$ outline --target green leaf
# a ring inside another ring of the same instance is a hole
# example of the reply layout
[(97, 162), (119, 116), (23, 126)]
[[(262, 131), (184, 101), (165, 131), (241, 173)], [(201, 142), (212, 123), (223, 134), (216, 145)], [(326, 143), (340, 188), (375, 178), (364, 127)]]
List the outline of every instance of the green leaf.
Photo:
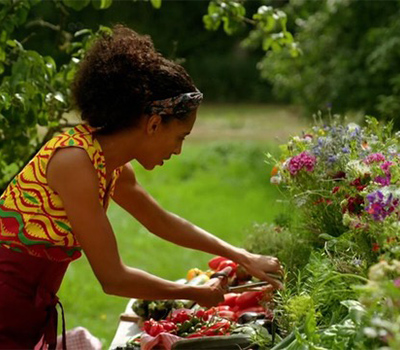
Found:
[(81, 30), (80, 30), (76, 32), (75, 31), (74, 37), (78, 37), (84, 35), (89, 35), (93, 34), (92, 30), (86, 28)]
[(26, 121), (28, 126), (31, 127), (35, 126), (36, 122), (36, 115), (35, 113), (31, 108), (28, 113), (26, 115)]
[(150, 0), (153, 7), (157, 9), (160, 9), (162, 4), (162, 0)]
[(205, 28), (208, 30), (217, 31), (221, 23), (221, 18), (219, 15), (215, 14), (212, 15), (204, 15), (203, 18), (203, 23), (205, 24)]
[(1, 75), (4, 71), (4, 67), (3, 63), (0, 62), (0, 73)]
[(112, 4), (113, 0), (92, 0), (92, 6), (97, 10), (101, 10), (109, 8)]
[(79, 11), (86, 7), (90, 2), (90, 0), (62, 0), (65, 6), (69, 7), (77, 11)]
[(13, 47), (13, 48), (17, 46), (16, 40), (7, 40), (6, 43), (8, 46)]

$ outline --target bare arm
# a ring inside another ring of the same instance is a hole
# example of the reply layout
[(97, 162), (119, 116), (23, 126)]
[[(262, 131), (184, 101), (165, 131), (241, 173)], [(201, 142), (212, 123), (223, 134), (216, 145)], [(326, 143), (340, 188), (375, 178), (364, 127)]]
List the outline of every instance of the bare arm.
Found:
[(223, 299), (223, 290), (219, 282), (212, 286), (195, 287), (182, 285), (156, 277), (141, 270), (126, 266), (120, 258), (115, 237), (105, 212), (99, 201), (98, 194), (98, 178), (93, 166), (84, 150), (76, 148), (59, 149), (48, 164), (47, 176), (50, 187), (60, 195), (73, 231), (85, 253), (96, 276), (106, 293), (120, 296), (153, 299), (188, 299), (195, 300), (204, 306), (214, 305)]
[(130, 213), (144, 225), (149, 231), (162, 238), (169, 241), (182, 246), (226, 257), (241, 264), (253, 275), (261, 279), (266, 280), (279, 287), (279, 285), (265, 273), (280, 271), (280, 263), (274, 258), (251, 254), (243, 249), (237, 248), (218, 238), (204, 230), (174, 214), (163, 209), (158, 204), (137, 182), (131, 164), (126, 164), (117, 182), (113, 198), (118, 204)]

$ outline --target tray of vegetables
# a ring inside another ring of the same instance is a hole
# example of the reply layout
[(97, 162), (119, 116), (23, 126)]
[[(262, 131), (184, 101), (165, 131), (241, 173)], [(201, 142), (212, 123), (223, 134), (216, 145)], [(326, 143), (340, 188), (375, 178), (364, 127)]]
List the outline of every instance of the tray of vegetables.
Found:
[[(188, 271), (186, 278), (178, 282), (196, 285), (205, 284), (212, 276), (228, 267), (232, 268), (228, 280), (231, 292), (224, 295), (224, 301), (217, 306), (207, 309), (186, 300), (160, 300), (156, 301), (140, 300), (135, 300), (132, 305), (132, 310), (142, 319), (139, 323), (142, 332), (131, 338), (123, 349), (165, 349), (170, 350), (199, 349), (232, 349), (245, 348), (257, 343), (257, 338), (273, 342), (275, 337), (275, 330), (272, 309), (273, 286), (263, 283), (254, 283), (251, 278), (242, 267), (231, 261), (222, 257), (215, 257), (208, 262), (209, 269), (205, 271), (195, 268)], [(257, 349), (257, 345), (251, 348)]]

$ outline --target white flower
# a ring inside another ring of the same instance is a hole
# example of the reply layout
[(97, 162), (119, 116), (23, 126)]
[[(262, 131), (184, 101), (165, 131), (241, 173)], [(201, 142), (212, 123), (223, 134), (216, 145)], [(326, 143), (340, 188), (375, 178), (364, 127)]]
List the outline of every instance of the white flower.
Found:
[(369, 270), (368, 276), (370, 280), (375, 281), (379, 281), (384, 279), (388, 270), (390, 271), (391, 269), (390, 265), (385, 261), (384, 260), (372, 266), (371, 267)]
[(343, 215), (342, 222), (344, 226), (349, 226), (352, 220), (349, 214), (347, 213), (346, 213)]
[(352, 160), (348, 162), (346, 166), (346, 173), (349, 173), (354, 176), (353, 177), (357, 178), (371, 172), (370, 168), (365, 164), (359, 160)]
[(270, 179), (270, 182), (273, 184), (278, 185), (282, 182), (282, 178), (279, 174), (274, 176), (273, 175)]
[(349, 123), (347, 126), (349, 132), (351, 133), (355, 131), (360, 129), (360, 126), (358, 124), (354, 123)]

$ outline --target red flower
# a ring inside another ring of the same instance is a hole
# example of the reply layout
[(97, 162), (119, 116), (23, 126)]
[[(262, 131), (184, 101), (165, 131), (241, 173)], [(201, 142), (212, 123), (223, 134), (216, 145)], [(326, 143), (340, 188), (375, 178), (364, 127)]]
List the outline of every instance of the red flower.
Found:
[(375, 252), (379, 251), (380, 249), (380, 247), (378, 243), (373, 243), (372, 246), (372, 251)]

